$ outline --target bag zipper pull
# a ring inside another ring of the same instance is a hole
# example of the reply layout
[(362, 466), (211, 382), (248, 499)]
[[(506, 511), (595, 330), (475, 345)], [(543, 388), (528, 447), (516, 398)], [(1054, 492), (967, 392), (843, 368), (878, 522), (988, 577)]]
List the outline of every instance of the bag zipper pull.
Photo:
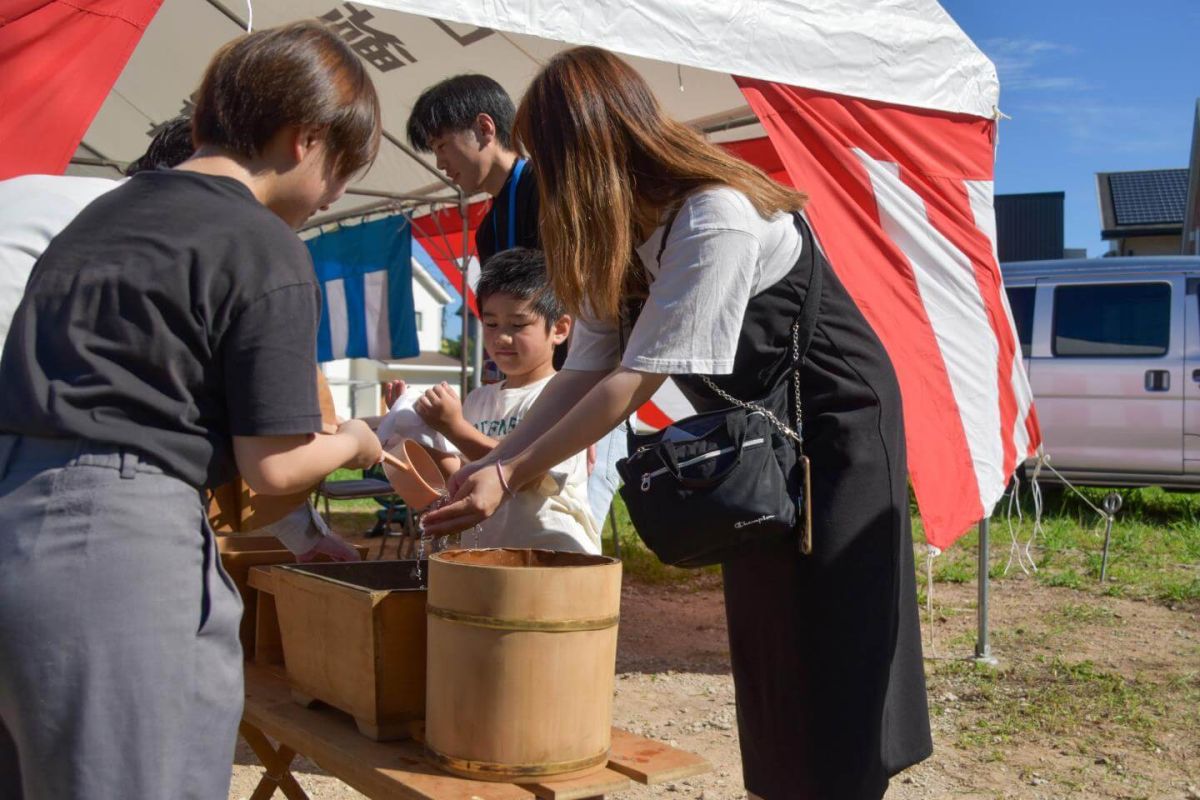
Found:
[(642, 492), (648, 492), (650, 488), (651, 480), (651, 474), (648, 472), (643, 474), (640, 487)]

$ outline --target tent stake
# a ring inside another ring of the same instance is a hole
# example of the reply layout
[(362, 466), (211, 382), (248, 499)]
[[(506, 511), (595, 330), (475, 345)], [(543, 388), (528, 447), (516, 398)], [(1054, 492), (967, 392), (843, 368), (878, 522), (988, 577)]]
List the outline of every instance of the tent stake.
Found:
[(991, 653), (989, 638), (989, 557), (989, 518), (984, 518), (979, 522), (978, 531), (977, 622), (977, 638), (973, 660), (978, 664), (996, 666), (999, 662)]

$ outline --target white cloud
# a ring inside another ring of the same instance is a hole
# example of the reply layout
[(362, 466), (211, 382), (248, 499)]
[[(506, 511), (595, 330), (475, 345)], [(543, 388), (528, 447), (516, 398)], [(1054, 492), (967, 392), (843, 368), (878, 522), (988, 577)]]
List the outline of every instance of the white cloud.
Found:
[(1026, 115), (1035, 115), (1047, 118), (1067, 137), (1071, 150), (1078, 152), (1131, 153), (1144, 154), (1162, 152), (1173, 153), (1179, 149), (1179, 137), (1176, 131), (1164, 128), (1160, 123), (1164, 116), (1161, 111), (1127, 103), (1110, 103), (1081, 98), (1050, 102), (1021, 103), (1007, 110), (1016, 122)]
[(1077, 91), (1091, 88), (1087, 81), (1075, 76), (1046, 74), (1045, 62), (1056, 57), (1069, 56), (1079, 51), (1074, 46), (1045, 40), (1001, 37), (984, 40), (982, 48), (995, 64), (1000, 78), (1002, 90), (1015, 91)]

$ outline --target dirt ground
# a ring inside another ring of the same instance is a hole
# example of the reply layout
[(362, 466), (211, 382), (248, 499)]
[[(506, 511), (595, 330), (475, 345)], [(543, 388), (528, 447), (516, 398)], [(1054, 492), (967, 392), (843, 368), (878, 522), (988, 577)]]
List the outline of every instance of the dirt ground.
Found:
[[(972, 584), (936, 585), (932, 649), (929, 622), (923, 618), (935, 755), (893, 780), (889, 800), (1004, 798), (1171, 798), (1200, 800), (1200, 605), (1169, 606), (1108, 597), (1011, 578), (993, 584), (991, 620), (997, 668), (981, 669), (962, 658), (971, 654), (975, 622), (975, 590)], [(709, 774), (654, 787), (638, 786), (614, 797), (725, 800), (744, 797), (721, 592), (711, 579), (688, 587), (629, 584), (624, 587), (617, 669), (615, 725), (706, 756), (714, 768)], [(314, 800), (363, 797), (308, 762), (300, 761), (294, 773)], [(230, 798), (249, 798), (261, 771), (251, 750), (239, 741)]]

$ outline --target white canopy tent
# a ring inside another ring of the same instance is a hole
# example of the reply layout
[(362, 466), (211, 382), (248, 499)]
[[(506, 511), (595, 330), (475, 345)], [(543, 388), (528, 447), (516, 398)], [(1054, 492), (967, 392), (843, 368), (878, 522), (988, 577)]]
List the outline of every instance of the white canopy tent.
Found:
[(369, 214), (403, 212), (418, 220), (439, 205), (463, 211), (446, 230), (465, 275), (470, 246), (465, 197), (404, 140), (405, 123), (420, 91), (443, 78), (468, 71), (489, 74), (518, 100), (535, 72), (558, 51), (579, 44), (598, 45), (623, 55), (645, 77), (669, 113), (722, 142), (769, 137), (775, 172), (814, 194), (809, 216), (833, 265), (888, 348), (904, 391), (910, 470), (931, 539), (943, 546), (991, 511), (1015, 465), (1036, 449), (1040, 437), (995, 259), (991, 186), (999, 86), (993, 65), (934, 0), (357, 0), (165, 0), (79, 145), (70, 172), (113, 175), (112, 166), (141, 154), (154, 127), (184, 110), (213, 51), (250, 25), (261, 28), (305, 18), (322, 19), (366, 61), (382, 97), (385, 139), (375, 164), (317, 224)]
[[(894, 104), (991, 117), (999, 100), (995, 68), (934, 0), (594, 0), (572, 3), (550, 0), (432, 2), (428, 0), (250, 0), (165, 0), (83, 139), (72, 172), (84, 173), (101, 161), (126, 162), (141, 153), (154, 127), (184, 110), (213, 51), (251, 24), (257, 29), (305, 18), (323, 18), (372, 65), (371, 73), (383, 99), (385, 138), (378, 160), (333, 211), (339, 214), (379, 200), (455, 196), (428, 163), (410, 152), (404, 142), (404, 126), (418, 94), (433, 82), (461, 72), (483, 72), (496, 79), (517, 99), (540, 66), (564, 47), (591, 43), (627, 55), (674, 117), (708, 131), (756, 122), (733, 74)], [(763, 135), (757, 126), (741, 135)]]
[[(372, 213), (404, 212), (419, 217), (438, 205), (453, 205), (465, 212), (467, 199), (432, 166), (432, 160), (412, 151), (405, 141), (405, 123), (420, 91), (440, 79), (464, 72), (483, 72), (496, 79), (517, 99), (534, 74), (553, 54), (571, 45), (592, 44), (626, 55), (655, 91), (669, 113), (722, 141), (765, 136), (732, 74), (885, 102), (983, 116), (993, 114), (999, 89), (993, 66), (934, 0), (741, 0), (595, 0), (573, 3), (550, 0), (432, 2), (428, 0), (245, 0), (165, 0), (85, 135), (69, 170), (72, 174), (115, 175), (118, 167), (140, 154), (157, 126), (186, 109), (212, 52), (240, 32), (312, 17), (325, 21), (367, 61), (383, 101), (384, 139), (376, 163), (328, 212), (310, 221), (313, 226)], [(462, 236), (460, 270), (467, 273), (470, 244), (465, 226), (446, 235)], [(463, 346), (464, 390), (468, 348)], [(464, 346), (469, 318), (463, 314)]]

